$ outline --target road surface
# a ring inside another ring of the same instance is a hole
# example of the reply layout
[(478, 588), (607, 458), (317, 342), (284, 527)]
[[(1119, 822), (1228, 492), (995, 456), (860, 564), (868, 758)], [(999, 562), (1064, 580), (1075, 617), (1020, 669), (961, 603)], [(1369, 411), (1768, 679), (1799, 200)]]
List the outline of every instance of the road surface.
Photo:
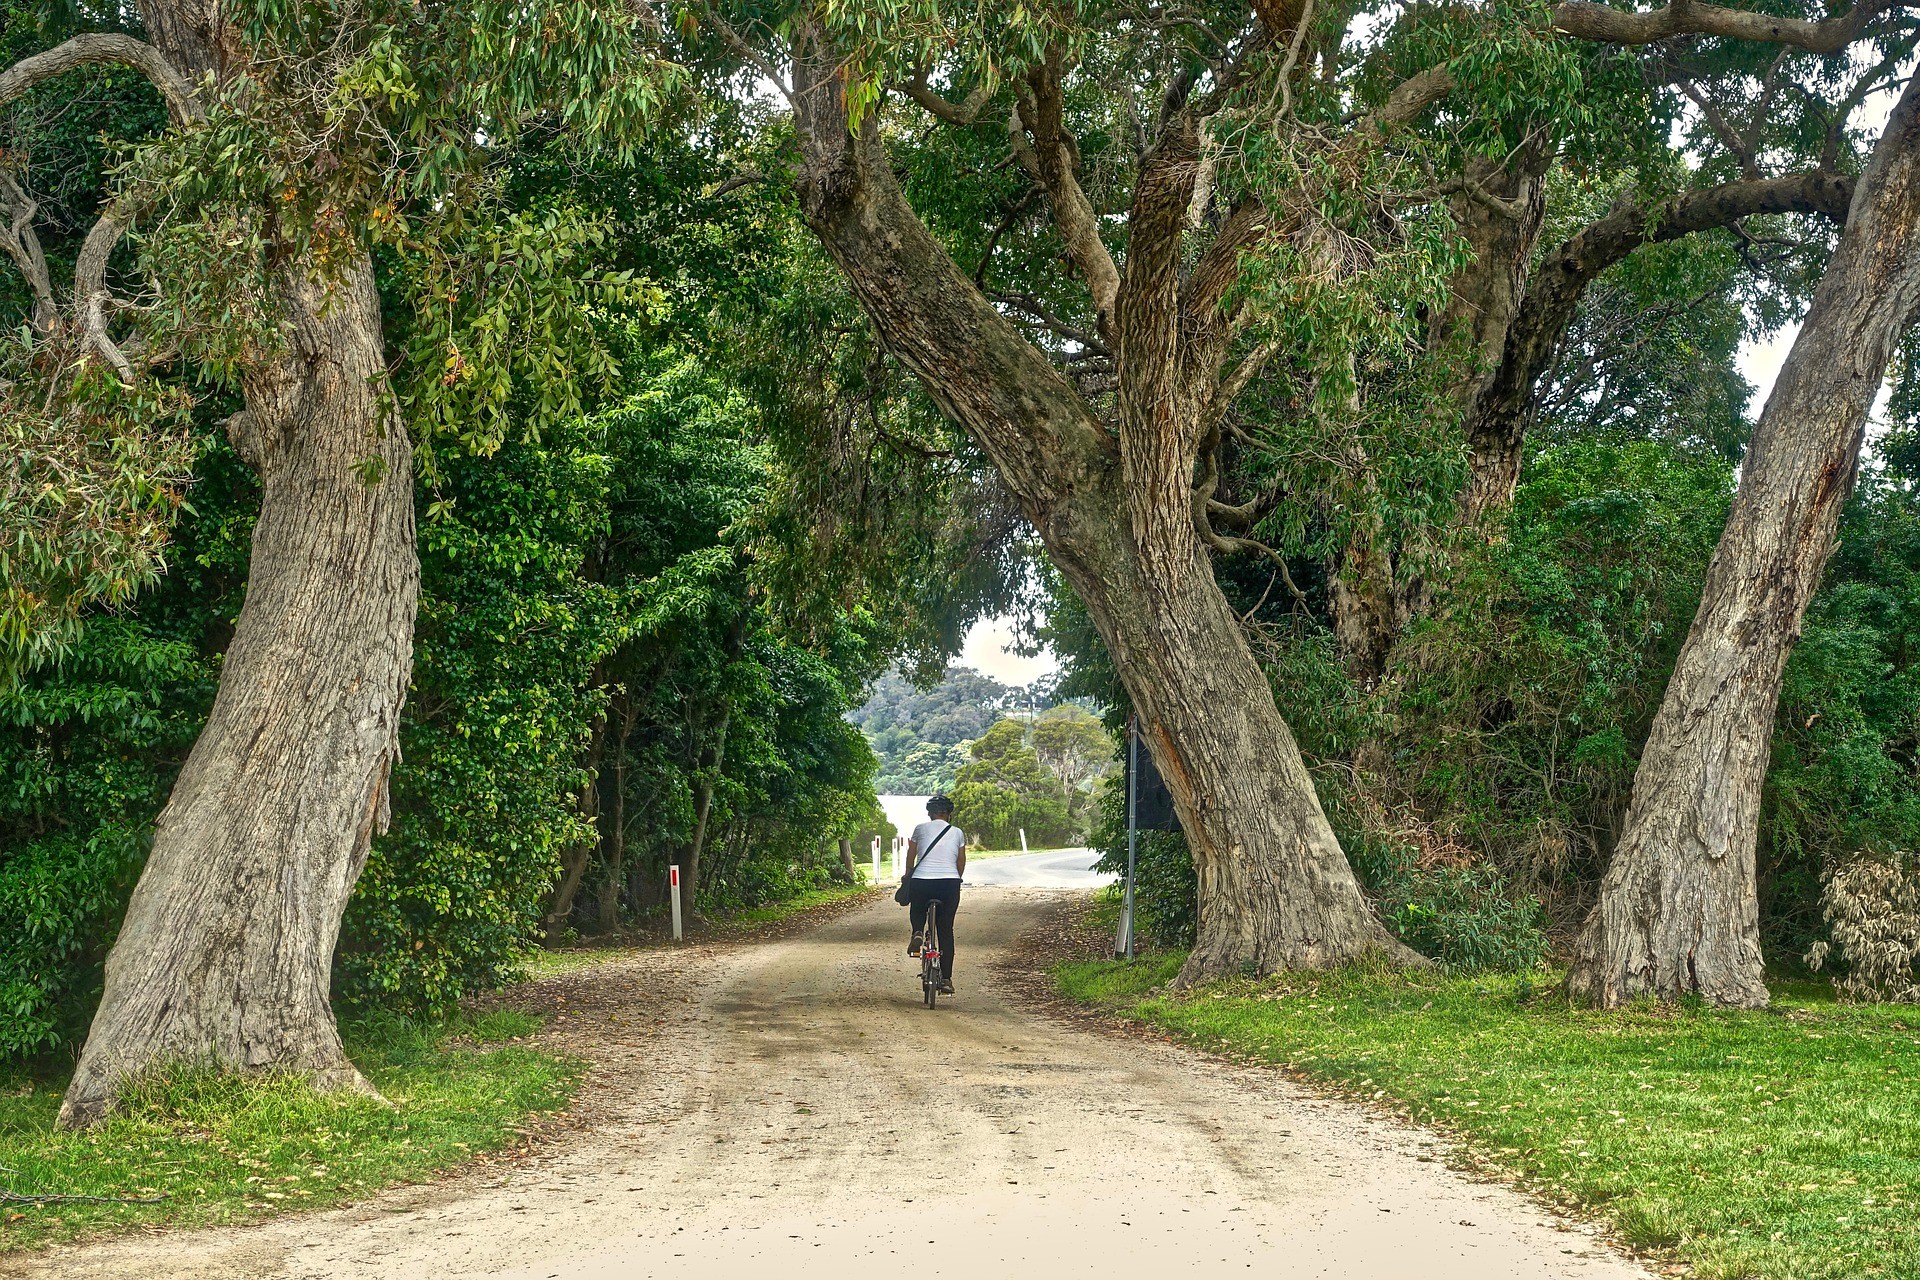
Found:
[(1091, 849), (1075, 848), (988, 859), (970, 859), (964, 878), (964, 886), (1010, 886), (1057, 889), (1092, 889), (1112, 883), (1117, 877), (1109, 873), (1094, 872), (1091, 868), (1100, 855)]
[[(586, 1015), (606, 1038), (585, 1109), (598, 1120), (532, 1164), (389, 1193), (363, 1205), (249, 1228), (162, 1235), (0, 1263), (0, 1274), (153, 1280), (426, 1280), (482, 1276), (532, 1280), (677, 1280), (692, 1277), (1136, 1277), (1247, 1276), (1357, 1280), (1648, 1280), (1646, 1274), (1509, 1190), (1464, 1179), (1432, 1158), (1432, 1139), (1348, 1105), (1316, 1098), (1269, 1073), (1220, 1063), (1172, 1046), (1067, 1026), (1022, 1008), (987, 962), (1044, 916), (1051, 894), (981, 886), (961, 905), (958, 998), (934, 1011), (921, 1008), (899, 908), (880, 901), (791, 938), (691, 957), (631, 961), (706, 966), (665, 1027), (629, 1030), (609, 1000)], [(612, 963), (590, 982), (619, 980)]]

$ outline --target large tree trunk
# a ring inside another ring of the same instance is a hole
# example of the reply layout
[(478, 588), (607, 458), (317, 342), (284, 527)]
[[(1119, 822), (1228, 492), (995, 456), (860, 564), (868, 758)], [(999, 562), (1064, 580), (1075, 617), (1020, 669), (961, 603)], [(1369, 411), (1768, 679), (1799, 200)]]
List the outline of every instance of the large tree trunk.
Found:
[[(1103, 543), (1104, 555), (1085, 559), (1070, 546), (1051, 546), (1057, 563), (1086, 603), (1137, 710), (1147, 746), (1175, 802), (1200, 881), (1197, 941), (1179, 978), (1183, 985), (1246, 971), (1331, 967), (1374, 953), (1408, 964), (1420, 960), (1385, 932), (1367, 903), (1325, 815), (1298, 747), (1197, 540), (1183, 551), (1187, 562), (1157, 556), (1157, 572), (1142, 575), (1135, 567), (1155, 549), (1132, 545), (1124, 528), (1088, 529), (1083, 539)], [(1177, 542), (1178, 524), (1161, 531), (1165, 541)]]
[(303, 260), (284, 267), (277, 280), (294, 350), (289, 357), (244, 376), (246, 410), (230, 427), (236, 446), (261, 479), (263, 491), (246, 593), (212, 711), (157, 822), (153, 849), (106, 967), (103, 997), (60, 1114), (63, 1125), (89, 1124), (110, 1109), (118, 1087), (135, 1073), (171, 1061), (209, 1062), (238, 1070), (298, 1070), (323, 1087), (366, 1087), (340, 1046), (329, 998), (332, 957), (347, 898), (386, 819), (386, 789), (409, 672), (418, 583), (409, 442), (384, 393), (379, 305), (370, 260), (363, 254), (323, 284), (309, 277)]
[(1865, 419), (1896, 342), (1920, 304), (1920, 78), (1909, 83), (1854, 193), (1847, 224), (1750, 443), (1727, 526), (1708, 569), (1702, 599), (1642, 757), (1625, 828), (1567, 980), (1575, 995), (1607, 1007), (1646, 993), (1667, 999), (1690, 991), (1717, 1005), (1757, 1007), (1766, 1005), (1754, 869), (1759, 807), (1784, 666), (1833, 545), (1839, 514), (1854, 485)]
[[(1162, 321), (1180, 288), (1177, 235), (1157, 234), (1163, 253), (1142, 252), (1144, 219), (1177, 232), (1191, 197), (1193, 130), (1155, 171), (1164, 185), (1135, 195), (1133, 252), (1113, 312), (1113, 331), (1124, 368), (1118, 441), (1063, 376), (985, 300), (916, 216), (891, 175), (875, 120), (849, 131), (835, 52), (819, 32), (801, 28), (796, 40), (796, 76), (802, 80), (796, 118), (808, 159), (799, 189), (804, 214), (891, 350), (986, 451), (1092, 617), (1143, 720), (1150, 749), (1173, 794), (1200, 878), (1200, 938), (1182, 975), (1184, 983), (1239, 971), (1330, 966), (1375, 952), (1416, 960), (1384, 931), (1362, 896), (1239, 623), (1217, 585), (1193, 515), (1193, 460), (1203, 406)], [(1082, 258), (1099, 256), (1098, 245), (1079, 245)]]

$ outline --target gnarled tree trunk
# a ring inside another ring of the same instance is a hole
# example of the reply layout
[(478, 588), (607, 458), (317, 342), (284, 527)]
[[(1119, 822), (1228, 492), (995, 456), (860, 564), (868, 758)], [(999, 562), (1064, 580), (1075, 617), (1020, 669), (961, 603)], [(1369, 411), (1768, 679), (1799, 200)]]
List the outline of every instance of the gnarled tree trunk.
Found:
[[(1135, 193), (1130, 254), (1119, 282), (1098, 241), (1072, 234), (1076, 221), (1059, 218), (1122, 367), (1117, 432), (1100, 420), (1070, 382), (988, 302), (916, 216), (892, 176), (875, 120), (849, 130), (835, 49), (820, 30), (801, 24), (796, 40), (797, 123), (808, 160), (799, 184), (803, 212), (893, 353), (918, 375), (930, 395), (981, 444), (1087, 608), (1141, 717), (1150, 749), (1175, 798), (1200, 879), (1199, 940), (1182, 974), (1183, 983), (1241, 971), (1331, 966), (1375, 952), (1418, 961), (1386, 933), (1363, 898), (1237, 618), (1218, 586), (1194, 514), (1194, 462), (1227, 340), (1182, 345), (1179, 234), (1191, 197), (1199, 128), (1192, 121), (1171, 130)], [(1207, 329), (1239, 250), (1229, 241), (1186, 288)], [(1052, 66), (1029, 74), (1036, 145), (1065, 154), (1046, 100), (1059, 78)], [(1040, 158), (1029, 167), (1056, 185), (1069, 182)], [(1056, 205), (1072, 208), (1077, 189), (1051, 193)]]
[(1831, 550), (1840, 512), (1853, 487), (1866, 417), (1896, 342), (1920, 304), (1920, 82), (1911, 80), (1854, 191), (1846, 227), (1754, 433), (1727, 525), (1709, 566), (1701, 602), (1641, 759), (1624, 831), (1568, 977), (1571, 991), (1594, 1004), (1612, 1006), (1643, 994), (1669, 998), (1691, 991), (1718, 1005), (1756, 1007), (1766, 1005), (1754, 865), (1759, 810), (1783, 670)]
[[(1320, 803), (1310, 775), (1235, 614), (1213, 578), (1209, 559), (1195, 537), (1177, 558), (1134, 531), (1111, 522), (1080, 535), (1108, 552), (1091, 561), (1054, 546), (1054, 558), (1089, 608), (1140, 717), (1144, 738), (1176, 804), (1198, 875), (1200, 908), (1196, 942), (1180, 978), (1184, 984), (1239, 972), (1332, 967), (1375, 952), (1408, 964), (1420, 961), (1386, 933), (1366, 902)], [(1179, 545), (1181, 523), (1169, 520), (1157, 541)], [(1157, 564), (1151, 576), (1137, 571), (1143, 559)]]
[(246, 409), (230, 426), (235, 445), (263, 482), (247, 590), (210, 715), (158, 820), (153, 848), (106, 966), (103, 998), (60, 1113), (62, 1125), (88, 1124), (110, 1109), (119, 1085), (144, 1069), (174, 1060), (302, 1072), (323, 1087), (366, 1087), (341, 1048), (329, 1001), (331, 963), (346, 901), (386, 815), (386, 789), (409, 672), (418, 583), (409, 441), (384, 394), (380, 313), (370, 260), (363, 254), (323, 282), (296, 260), (277, 276), (293, 352), (244, 376)]

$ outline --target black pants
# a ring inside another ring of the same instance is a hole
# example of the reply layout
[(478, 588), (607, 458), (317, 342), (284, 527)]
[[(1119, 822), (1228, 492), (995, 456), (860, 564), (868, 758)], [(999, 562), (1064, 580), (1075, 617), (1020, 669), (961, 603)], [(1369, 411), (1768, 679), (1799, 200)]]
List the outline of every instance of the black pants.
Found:
[(937, 932), (942, 974), (945, 979), (951, 980), (954, 964), (954, 918), (960, 896), (962, 882), (959, 878), (925, 879), (910, 876), (908, 880), (911, 927), (916, 934), (924, 933), (930, 908), (937, 900), (939, 907), (935, 923)]

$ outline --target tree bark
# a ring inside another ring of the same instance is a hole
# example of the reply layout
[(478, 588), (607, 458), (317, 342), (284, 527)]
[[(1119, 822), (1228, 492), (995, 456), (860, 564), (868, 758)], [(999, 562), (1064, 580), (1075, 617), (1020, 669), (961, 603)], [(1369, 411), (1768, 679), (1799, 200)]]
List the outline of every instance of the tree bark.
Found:
[(323, 1088), (367, 1086), (342, 1051), (329, 1001), (331, 963), (346, 899), (387, 816), (387, 777), (397, 755), (397, 727), (409, 677), (418, 581), (409, 441), (383, 392), (383, 343), (371, 261), (363, 254), (322, 283), (297, 259), (276, 278), (293, 348), (291, 355), (243, 374), (246, 409), (229, 427), (237, 448), (263, 482), (247, 589), (212, 711), (157, 822), (153, 848), (106, 966), (103, 997), (59, 1116), (65, 1127), (92, 1123), (110, 1110), (119, 1086), (139, 1072), (170, 1061), (209, 1062), (235, 1070), (297, 1070)]
[(853, 852), (853, 842), (851, 837), (841, 836), (838, 840), (838, 850), (845, 881), (849, 883), (857, 883), (858, 877)]
[(1716, 1005), (1758, 1007), (1766, 1005), (1754, 868), (1759, 809), (1783, 669), (1834, 543), (1838, 520), (1855, 480), (1865, 420), (1895, 345), (1920, 305), (1920, 77), (1909, 82), (1854, 192), (1844, 231), (1753, 435), (1727, 525), (1707, 572), (1702, 599), (1641, 759), (1625, 828), (1569, 973), (1569, 990), (1594, 1004), (1610, 1007), (1644, 994), (1667, 998), (1693, 992)]
[[(1113, 307), (1113, 339), (1121, 376), (1118, 441), (1067, 380), (990, 305), (915, 215), (891, 174), (874, 118), (849, 129), (834, 49), (818, 29), (801, 24), (795, 36), (796, 120), (806, 159), (798, 184), (803, 213), (892, 352), (987, 453), (1089, 612), (1145, 725), (1149, 747), (1175, 798), (1200, 879), (1199, 940), (1180, 978), (1183, 983), (1249, 970), (1332, 966), (1373, 952), (1418, 961), (1386, 933), (1363, 898), (1239, 623), (1217, 584), (1193, 512), (1193, 460), (1226, 342), (1181, 342), (1179, 233), (1191, 196), (1198, 125), (1176, 127), (1136, 184), (1128, 259)], [(1207, 276), (1197, 268), (1188, 294), (1204, 290)]]

